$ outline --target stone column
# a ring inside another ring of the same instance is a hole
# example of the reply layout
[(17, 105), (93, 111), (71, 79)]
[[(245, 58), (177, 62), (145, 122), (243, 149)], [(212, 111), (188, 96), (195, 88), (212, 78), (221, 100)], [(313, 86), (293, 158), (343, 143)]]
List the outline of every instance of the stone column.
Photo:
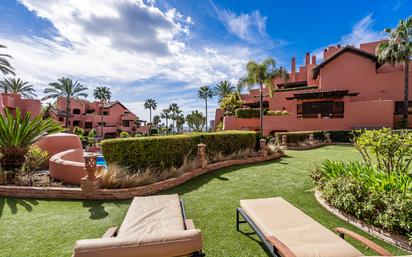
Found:
[(101, 183), (100, 178), (96, 177), (97, 169), (96, 157), (97, 159), (98, 154), (94, 153), (88, 153), (86, 152), (83, 157), (84, 157), (85, 161), (85, 166), (86, 176), (80, 180), (80, 186), (82, 190), (94, 190), (99, 188)]
[(262, 157), (263, 157), (267, 156), (266, 141), (266, 139), (260, 139), (260, 153)]
[(312, 132), (309, 136), (309, 142), (307, 142), (311, 145), (314, 145), (315, 143), (314, 133), (313, 135)]
[(327, 143), (331, 143), (330, 133), (325, 133), (325, 142)]
[(282, 141), (281, 145), (283, 146), (287, 146), (287, 135), (282, 135)]
[(198, 157), (199, 163), (201, 167), (202, 168), (206, 168), (208, 164), (207, 158), (206, 155), (206, 145), (202, 143), (197, 145), (198, 149)]

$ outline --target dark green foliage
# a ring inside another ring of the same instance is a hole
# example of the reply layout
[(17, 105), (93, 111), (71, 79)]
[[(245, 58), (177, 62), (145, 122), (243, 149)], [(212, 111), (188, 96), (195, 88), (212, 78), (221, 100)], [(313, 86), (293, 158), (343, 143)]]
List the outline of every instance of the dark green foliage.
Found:
[(149, 132), (150, 135), (158, 135), (159, 134), (159, 130), (156, 128), (151, 128)]
[[(256, 108), (240, 108), (235, 110), (235, 116), (238, 118), (259, 118), (260, 116), (260, 109)], [(263, 112), (264, 116), (267, 111), (267, 109), (264, 109)]]
[(315, 139), (321, 141), (325, 140), (324, 139), (324, 132), (322, 131), (301, 131), (299, 132), (276, 132), (275, 135), (281, 139), (283, 135), (286, 135), (288, 144), (296, 144), (308, 140), (310, 134), (314, 134)]
[(102, 150), (108, 164), (113, 163), (117, 163), (122, 166), (130, 167), (133, 170), (148, 168), (159, 170), (173, 166), (177, 167), (181, 166), (185, 157), (194, 158), (197, 153), (197, 145), (203, 143), (207, 145), (206, 150), (208, 156), (213, 156), (221, 152), (226, 155), (244, 149), (255, 147), (257, 134), (255, 132), (239, 131), (224, 131), (226, 132), (206, 133), (194, 133), (179, 135), (144, 137), (121, 139), (111, 139), (102, 141)]
[(355, 131), (327, 131), (324, 133), (329, 133), (330, 135), (330, 139), (334, 142), (349, 143), (353, 141), (353, 137), (357, 134)]

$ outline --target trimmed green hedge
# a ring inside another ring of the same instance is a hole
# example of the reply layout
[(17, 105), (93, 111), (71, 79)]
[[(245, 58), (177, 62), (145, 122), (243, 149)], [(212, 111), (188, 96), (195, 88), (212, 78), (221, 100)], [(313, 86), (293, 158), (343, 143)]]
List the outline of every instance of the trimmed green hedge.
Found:
[(327, 131), (324, 133), (330, 133), (330, 137), (333, 143), (334, 142), (348, 143), (352, 142), (352, 140), (355, 134), (358, 134), (354, 131)]
[[(240, 108), (235, 110), (235, 116), (239, 118), (259, 118), (260, 116), (260, 109), (258, 108)], [(263, 112), (264, 115), (267, 111), (267, 109), (264, 109)]]
[(122, 166), (129, 167), (133, 170), (149, 168), (159, 170), (173, 166), (177, 167), (181, 166), (185, 157), (191, 158), (196, 156), (197, 152), (197, 145), (203, 143), (207, 145), (206, 152), (208, 156), (214, 156), (221, 152), (226, 155), (245, 149), (251, 148), (255, 148), (257, 139), (257, 133), (248, 131), (223, 131), (225, 132), (205, 133), (194, 133), (178, 135), (130, 138), (120, 139), (111, 139), (102, 141), (102, 149), (104, 157), (108, 164), (116, 163)]

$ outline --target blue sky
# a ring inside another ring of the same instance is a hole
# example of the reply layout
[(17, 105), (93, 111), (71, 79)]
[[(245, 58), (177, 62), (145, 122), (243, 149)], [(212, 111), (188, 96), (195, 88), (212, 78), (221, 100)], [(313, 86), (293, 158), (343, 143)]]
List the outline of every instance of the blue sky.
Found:
[[(14, 57), (12, 61), (18, 76), (34, 84), (40, 97), (47, 84), (65, 75), (78, 80), (90, 88), (90, 94), (95, 87), (104, 85), (113, 89), (113, 99), (122, 101), (141, 118), (148, 119), (148, 111), (143, 109), (143, 103), (146, 98), (155, 98), (159, 104), (155, 114), (173, 102), (178, 103), (186, 113), (195, 110), (204, 111), (204, 103), (197, 98), (196, 90), (202, 85), (214, 86), (220, 80), (235, 81), (244, 74), (244, 65), (250, 58), (258, 61), (268, 57), (276, 58), (278, 64), (289, 68), (291, 57), (295, 56), (300, 64), (308, 51), (319, 56), (324, 48), (332, 44), (355, 45), (384, 38), (383, 28), (396, 26), (398, 21), (412, 15), (412, 2), (408, 0), (317, 1), (233, 0), (86, 0), (0, 0), (1, 24), (0, 43), (8, 46), (7, 52)], [(216, 106), (216, 100), (211, 100), (209, 118), (213, 118), (213, 110)]]

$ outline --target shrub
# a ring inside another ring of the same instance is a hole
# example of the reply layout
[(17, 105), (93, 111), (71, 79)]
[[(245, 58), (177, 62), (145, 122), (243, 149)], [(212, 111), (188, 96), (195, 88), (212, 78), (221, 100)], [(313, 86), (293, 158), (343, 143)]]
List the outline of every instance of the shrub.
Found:
[(357, 133), (354, 131), (325, 131), (325, 133), (329, 133), (330, 134), (330, 138), (332, 142), (335, 142), (348, 143), (352, 142), (354, 137)]
[(25, 156), (25, 161), (22, 168), (22, 171), (26, 173), (28, 178), (29, 178), (30, 183), (32, 184), (32, 180), (31, 178), (34, 173), (38, 170), (46, 166), (47, 164), (48, 157), (48, 153), (46, 151), (42, 151), (38, 146), (31, 146)]
[[(258, 108), (240, 108), (235, 110), (235, 116), (239, 118), (259, 118), (260, 116), (260, 109)], [(264, 108), (263, 112), (264, 116), (267, 111), (266, 109), (265, 109)]]
[(275, 135), (277, 137), (280, 139), (281, 139), (283, 135), (286, 135), (288, 144), (296, 144), (307, 141), (309, 138), (310, 134), (314, 134), (314, 136), (315, 140), (319, 141), (323, 141), (324, 139), (324, 132), (320, 131), (301, 131), (299, 132), (276, 132)]
[(121, 132), (120, 134), (120, 138), (129, 138), (130, 136), (131, 135), (127, 132)]
[(122, 166), (131, 168), (135, 170), (140, 169), (144, 169), (150, 167), (157, 170), (162, 170), (173, 166), (177, 168), (181, 166), (185, 157), (192, 158), (196, 156), (197, 152), (197, 144), (202, 143), (207, 145), (206, 151), (209, 157), (214, 156), (221, 152), (225, 155), (228, 155), (241, 150), (255, 147), (257, 135), (255, 132), (243, 131), (223, 131), (225, 132), (205, 133), (194, 133), (177, 135), (132, 138), (120, 139), (111, 139), (102, 141), (102, 150), (108, 164), (117, 163)]
[(149, 132), (150, 135), (158, 135), (159, 134), (159, 130), (156, 128), (151, 128)]

